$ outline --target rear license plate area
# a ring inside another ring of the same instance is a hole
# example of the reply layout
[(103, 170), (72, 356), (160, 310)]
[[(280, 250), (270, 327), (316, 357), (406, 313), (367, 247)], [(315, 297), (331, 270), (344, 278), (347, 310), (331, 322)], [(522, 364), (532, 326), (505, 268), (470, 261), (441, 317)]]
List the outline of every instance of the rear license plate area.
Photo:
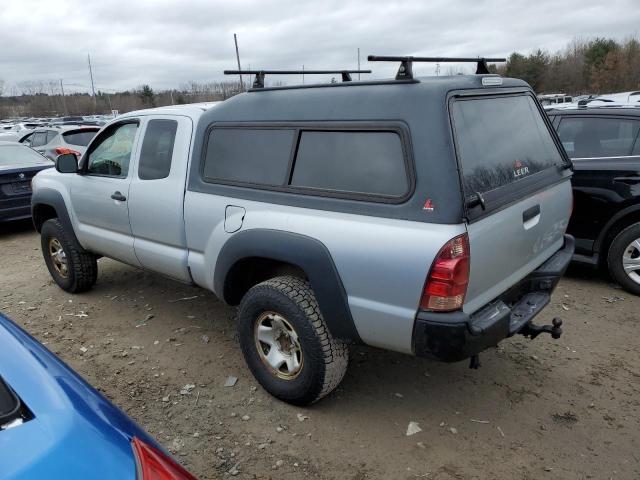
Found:
[(28, 180), (24, 182), (15, 182), (11, 184), (12, 193), (19, 194), (31, 193), (31, 184)]

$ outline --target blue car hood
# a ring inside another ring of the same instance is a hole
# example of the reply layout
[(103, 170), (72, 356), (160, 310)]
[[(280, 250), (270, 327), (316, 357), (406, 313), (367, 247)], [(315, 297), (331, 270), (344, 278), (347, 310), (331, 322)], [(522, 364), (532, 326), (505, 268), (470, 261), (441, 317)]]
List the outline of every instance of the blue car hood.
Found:
[(134, 435), (157, 447), (157, 443), (143, 430), (52, 353), (15, 324), (0, 314), (0, 375), (33, 414), (34, 418), (21, 425), (0, 432), (0, 476), (3, 480), (78, 479), (84, 480), (93, 478), (126, 480), (136, 478), (136, 465), (130, 441)]

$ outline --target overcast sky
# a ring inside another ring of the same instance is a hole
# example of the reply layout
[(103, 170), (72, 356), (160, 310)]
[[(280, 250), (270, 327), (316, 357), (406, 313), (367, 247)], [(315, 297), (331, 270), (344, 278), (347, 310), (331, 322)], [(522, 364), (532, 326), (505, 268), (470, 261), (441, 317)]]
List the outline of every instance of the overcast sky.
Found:
[[(357, 47), (361, 48), (362, 68), (372, 68), (376, 77), (393, 75), (396, 66), (366, 62), (366, 54), (466, 56), (506, 56), (515, 50), (526, 54), (538, 48), (554, 51), (563, 48), (573, 38), (603, 36), (621, 39), (638, 34), (640, 27), (640, 2), (636, 0), (422, 0), (407, 1), (387, 0), (299, 0), (295, 1), (273, 0), (2, 0), (0, 8), (0, 80), (5, 80), (5, 95), (11, 92), (11, 87), (23, 81), (63, 79), (67, 90), (88, 91), (87, 53), (91, 54), (96, 87), (107, 92), (134, 88), (147, 82), (155, 89), (176, 88), (190, 80), (201, 81), (222, 80), (224, 68), (236, 68), (233, 35), (237, 32), (242, 66), (256, 68), (297, 68), (316, 69), (355, 67), (357, 63)], [(431, 74), (434, 66), (416, 66), (416, 73)]]

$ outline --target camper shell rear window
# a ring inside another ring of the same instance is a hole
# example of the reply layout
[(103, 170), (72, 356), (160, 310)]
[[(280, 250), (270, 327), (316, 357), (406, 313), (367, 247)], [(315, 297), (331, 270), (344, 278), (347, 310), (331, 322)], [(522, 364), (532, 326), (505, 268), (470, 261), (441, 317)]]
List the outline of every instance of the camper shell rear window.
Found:
[(462, 181), (465, 197), (481, 194), (515, 183), (544, 170), (565, 165), (565, 161), (551, 132), (533, 98), (529, 95), (506, 95), (502, 96), (473, 97), (455, 100), (451, 106), (451, 114), (455, 135), (457, 154), (462, 172)]

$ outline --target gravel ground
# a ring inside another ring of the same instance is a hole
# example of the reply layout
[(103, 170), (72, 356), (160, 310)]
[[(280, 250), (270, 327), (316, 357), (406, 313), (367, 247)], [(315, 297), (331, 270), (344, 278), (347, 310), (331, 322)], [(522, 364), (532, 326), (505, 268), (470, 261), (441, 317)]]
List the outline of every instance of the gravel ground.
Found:
[[(545, 335), (532, 342), (518, 336), (481, 355), (482, 368), (469, 371), (467, 363), (443, 364), (366, 347), (353, 347), (349, 371), (338, 390), (311, 408), (296, 408), (273, 399), (256, 384), (245, 365), (233, 333), (235, 310), (218, 302), (211, 293), (101, 258), (98, 284), (90, 293), (72, 296), (59, 289), (49, 276), (41, 256), (38, 237), (28, 222), (0, 226), (0, 246), (5, 258), (0, 277), (0, 309), (46, 345), (156, 437), (201, 479), (230, 478), (298, 479), (304, 477), (327, 479), (486, 479), (640, 479), (640, 373), (638, 329), (640, 300), (615, 287), (605, 278), (591, 270), (572, 268), (537, 323), (549, 323), (555, 315), (565, 319), (565, 333), (558, 342)], [(407, 437), (408, 423), (416, 422), (422, 431)], [(239, 378), (234, 387), (223, 386), (230, 375)]]

